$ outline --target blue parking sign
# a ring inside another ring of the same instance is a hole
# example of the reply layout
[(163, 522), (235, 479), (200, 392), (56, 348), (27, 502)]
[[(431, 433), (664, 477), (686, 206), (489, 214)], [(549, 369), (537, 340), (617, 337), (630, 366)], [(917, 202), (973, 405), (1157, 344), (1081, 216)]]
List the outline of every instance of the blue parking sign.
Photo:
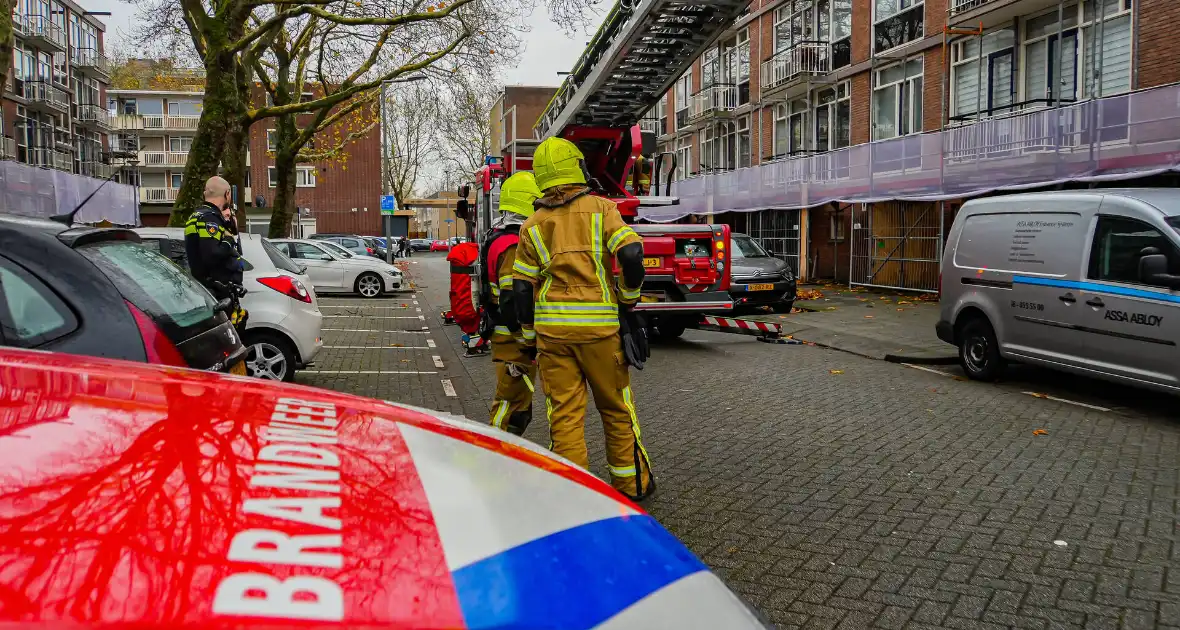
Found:
[(380, 201), (380, 209), (383, 214), (393, 214), (397, 211), (397, 206), (395, 198), (393, 195), (382, 195)]

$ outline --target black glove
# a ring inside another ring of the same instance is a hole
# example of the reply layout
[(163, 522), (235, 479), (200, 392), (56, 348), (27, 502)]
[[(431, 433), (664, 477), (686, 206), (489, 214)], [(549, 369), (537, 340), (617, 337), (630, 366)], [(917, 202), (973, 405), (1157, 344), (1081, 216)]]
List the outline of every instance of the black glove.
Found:
[(639, 370), (643, 369), (646, 361), (650, 356), (650, 349), (647, 337), (646, 324), (641, 315), (626, 306), (620, 306), (619, 317), (622, 348), (627, 364)]

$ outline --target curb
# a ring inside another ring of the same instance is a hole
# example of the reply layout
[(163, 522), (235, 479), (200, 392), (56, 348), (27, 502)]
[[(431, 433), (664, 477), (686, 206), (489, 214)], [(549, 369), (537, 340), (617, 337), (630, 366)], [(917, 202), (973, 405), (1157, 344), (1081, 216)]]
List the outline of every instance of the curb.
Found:
[(919, 365), (950, 365), (957, 364), (959, 360), (957, 356), (948, 357), (914, 356), (908, 356), (893, 354), (886, 354), (883, 359), (888, 362), (895, 363), (905, 363)]

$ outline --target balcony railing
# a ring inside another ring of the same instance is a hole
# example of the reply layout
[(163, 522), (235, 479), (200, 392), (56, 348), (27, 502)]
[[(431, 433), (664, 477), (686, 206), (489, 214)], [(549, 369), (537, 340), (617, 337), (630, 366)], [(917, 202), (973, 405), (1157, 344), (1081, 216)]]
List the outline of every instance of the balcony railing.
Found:
[(23, 17), (24, 22), (18, 30), (24, 37), (40, 41), (64, 51), (67, 46), (66, 34), (63, 28), (54, 22), (48, 17), (40, 15), (27, 15)]
[(733, 84), (713, 84), (693, 94), (690, 99), (690, 105), (688, 119), (691, 121), (722, 112), (728, 112), (736, 109), (738, 98), (738, 87)]
[(1101, 182), (1115, 177), (1130, 178), (1175, 168), (1180, 150), (1180, 84), (998, 117), (939, 131), (881, 140), (823, 153), (793, 157), (748, 168), (690, 178), (676, 183), (671, 192), (681, 200), (679, 206), (640, 210), (643, 217), (664, 221), (684, 215), (778, 208), (786, 209), (812, 207), (828, 203), (871, 203), (882, 200), (921, 200), (964, 198), (1000, 189), (1033, 188), (1064, 181)]
[(115, 128), (122, 131), (153, 130), (196, 131), (201, 116), (183, 115), (150, 115), (128, 114), (116, 114), (115, 119)]
[(168, 187), (140, 187), (140, 199), (142, 203), (170, 203), (176, 200), (179, 189)]
[(7, 160), (15, 159), (17, 155), (16, 142), (14, 138), (5, 136), (0, 138), (0, 159)]
[(667, 131), (667, 117), (645, 116), (639, 122), (642, 131), (646, 131), (654, 133), (658, 136), (666, 135)]
[(140, 155), (141, 166), (146, 167), (155, 167), (184, 166), (187, 162), (188, 156), (188, 152), (150, 151), (142, 151)]
[(50, 168), (67, 172), (73, 172), (73, 161), (72, 156), (68, 153), (44, 147), (31, 147), (27, 149), (28, 153), (28, 162), (32, 165), (45, 168)]
[(778, 52), (761, 65), (761, 81), (763, 89), (769, 90), (786, 85), (801, 78), (826, 74), (831, 72), (831, 47), (827, 42), (813, 41), (805, 41)]
[(96, 105), (79, 105), (77, 109), (76, 121), (82, 124), (92, 124), (103, 129), (113, 129), (113, 116), (106, 109)]
[(108, 77), (110, 73), (110, 64), (106, 56), (94, 49), (87, 48), (85, 49), (74, 49), (72, 63), (78, 68), (91, 70)]
[(950, 0), (950, 6), (949, 10), (952, 15), (957, 15), (991, 3), (997, 0)]
[(69, 111), (69, 99), (67, 93), (63, 90), (43, 81), (24, 81), (22, 85), (22, 96), (32, 104), (41, 104), (64, 113)]
[(94, 160), (84, 160), (79, 163), (79, 174), (90, 177), (102, 179), (107, 179), (111, 177), (118, 171), (119, 167), (105, 162)]

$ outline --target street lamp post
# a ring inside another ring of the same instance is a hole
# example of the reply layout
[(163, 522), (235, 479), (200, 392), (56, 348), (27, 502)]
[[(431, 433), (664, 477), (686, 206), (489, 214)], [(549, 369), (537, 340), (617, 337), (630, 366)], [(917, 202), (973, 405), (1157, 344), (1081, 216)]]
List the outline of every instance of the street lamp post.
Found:
[[(381, 171), (382, 195), (393, 194), (388, 179), (388, 173), (390, 154), (387, 138), (386, 95), (386, 85), (419, 81), (427, 78), (420, 75), (383, 81), (379, 88), (379, 115), (381, 162)], [(393, 215), (388, 216), (382, 215), (386, 246), (386, 260), (388, 264), (393, 264), (393, 250), (392, 231)]]

